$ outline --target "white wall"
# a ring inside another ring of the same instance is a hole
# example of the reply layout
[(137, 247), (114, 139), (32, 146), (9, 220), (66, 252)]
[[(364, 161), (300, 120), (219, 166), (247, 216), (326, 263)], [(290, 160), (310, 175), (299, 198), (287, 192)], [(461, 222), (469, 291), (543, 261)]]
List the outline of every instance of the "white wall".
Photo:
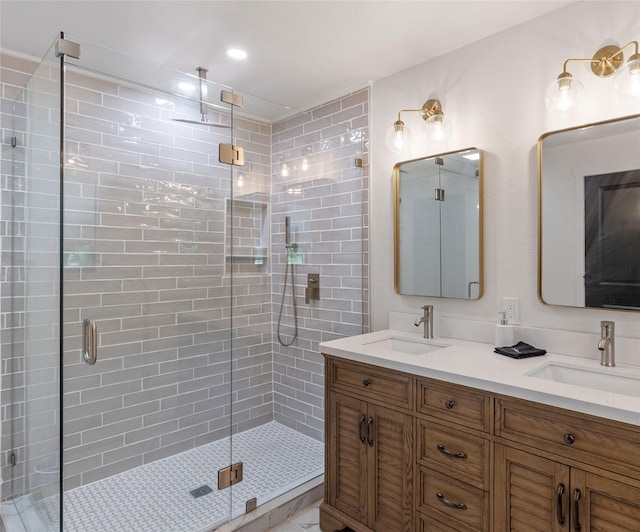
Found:
[[(374, 83), (372, 91), (371, 180), (371, 199), (372, 331), (388, 327), (389, 311), (420, 315), (420, 305), (434, 303), (436, 315), (495, 323), (502, 297), (520, 298), (521, 325), (598, 334), (600, 319), (615, 320), (618, 335), (640, 339), (640, 314), (601, 310), (569, 308), (543, 305), (537, 300), (537, 139), (545, 132), (640, 112), (640, 106), (620, 103), (613, 91), (613, 80), (596, 78), (584, 63), (571, 63), (569, 70), (585, 85), (581, 109), (568, 119), (550, 116), (543, 105), (546, 86), (562, 71), (563, 62), (570, 57), (591, 57), (602, 45), (616, 42), (620, 45), (640, 38), (640, 2), (576, 2), (553, 13)], [(393, 288), (392, 167), (398, 161), (472, 146), (484, 149), (484, 295), (478, 302), (396, 295)], [(441, 100), (445, 114), (454, 126), (452, 138), (441, 148), (418, 145), (421, 119), (418, 113), (402, 115), (414, 132), (414, 143), (409, 154), (400, 157), (385, 148), (385, 134), (400, 109), (420, 107), (425, 100), (435, 96)]]

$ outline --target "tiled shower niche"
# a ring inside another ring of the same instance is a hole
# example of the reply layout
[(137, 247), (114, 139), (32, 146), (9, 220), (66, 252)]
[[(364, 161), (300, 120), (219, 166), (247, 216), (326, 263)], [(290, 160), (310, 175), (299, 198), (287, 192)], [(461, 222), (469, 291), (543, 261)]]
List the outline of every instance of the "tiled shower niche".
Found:
[(242, 199), (227, 199), (225, 221), (226, 225), (225, 260), (225, 272), (237, 274), (269, 274), (269, 206), (266, 198), (251, 199), (243, 196)]

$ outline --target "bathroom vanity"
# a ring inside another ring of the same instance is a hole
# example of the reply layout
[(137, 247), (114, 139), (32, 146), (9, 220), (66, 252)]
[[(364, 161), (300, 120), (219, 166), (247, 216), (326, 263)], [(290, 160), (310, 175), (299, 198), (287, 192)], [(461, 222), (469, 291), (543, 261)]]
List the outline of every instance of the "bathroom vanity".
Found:
[[(325, 499), (321, 507), (320, 528), (325, 532), (350, 528), (356, 531), (505, 531), (515, 529), (550, 531), (640, 531), (640, 367), (600, 368), (597, 361), (550, 354), (532, 359), (515, 360), (494, 354), (490, 345), (444, 339), (424, 340), (418, 335), (388, 330), (320, 344), (325, 357), (326, 425)], [(599, 389), (586, 388), (583, 373), (614, 379)], [(570, 368), (563, 376), (552, 375), (554, 368)]]

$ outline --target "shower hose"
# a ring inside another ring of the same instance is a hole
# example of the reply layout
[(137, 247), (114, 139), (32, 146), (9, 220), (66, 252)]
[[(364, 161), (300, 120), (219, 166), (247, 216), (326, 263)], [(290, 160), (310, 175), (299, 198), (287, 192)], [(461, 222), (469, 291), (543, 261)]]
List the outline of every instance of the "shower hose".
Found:
[[(281, 300), (277, 324), (277, 338), (280, 344), (287, 347), (292, 345), (296, 340), (298, 333), (297, 312), (297, 308), (295, 296), (295, 285), (294, 264), (289, 264), (288, 255), (287, 253), (287, 258), (285, 266), (285, 273)], [(285, 299), (289, 266), (291, 269), (291, 288), (293, 308), (294, 328), (294, 333), (290, 342), (285, 342), (282, 338), (280, 330)]]

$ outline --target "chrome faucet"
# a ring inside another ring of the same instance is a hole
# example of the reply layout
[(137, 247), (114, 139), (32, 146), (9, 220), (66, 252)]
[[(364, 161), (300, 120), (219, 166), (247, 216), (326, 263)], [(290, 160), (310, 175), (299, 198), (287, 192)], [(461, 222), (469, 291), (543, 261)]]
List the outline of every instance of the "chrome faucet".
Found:
[(609, 367), (615, 367), (615, 338), (614, 334), (615, 330), (615, 323), (612, 321), (601, 321), (601, 337), (598, 343), (598, 348), (601, 352), (601, 365)]
[(433, 305), (425, 305), (422, 307), (424, 314), (422, 317), (417, 319), (414, 323), (416, 327), (423, 323), (424, 325), (424, 338), (433, 338), (433, 313), (434, 315)]

